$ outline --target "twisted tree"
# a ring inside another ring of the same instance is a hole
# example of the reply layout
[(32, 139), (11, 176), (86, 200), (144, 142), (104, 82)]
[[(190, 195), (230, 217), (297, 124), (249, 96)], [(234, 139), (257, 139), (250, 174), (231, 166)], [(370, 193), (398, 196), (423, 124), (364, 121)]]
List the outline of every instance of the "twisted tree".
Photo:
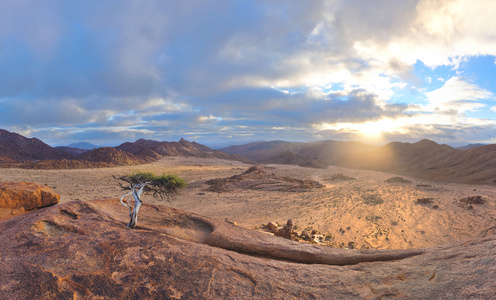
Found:
[[(123, 195), (120, 199), (120, 203), (129, 209), (130, 220), (127, 226), (130, 228), (136, 228), (138, 215), (141, 206), (143, 202), (141, 196), (143, 192), (149, 193), (154, 197), (159, 198), (162, 200), (171, 200), (177, 195), (180, 189), (186, 186), (186, 183), (183, 179), (176, 176), (168, 174), (156, 175), (150, 172), (143, 172), (137, 171), (130, 174), (122, 176), (112, 176), (114, 178), (124, 182), (125, 183), (120, 182), (119, 184), (123, 190), (128, 190), (129, 192)], [(134, 204), (130, 203), (129, 198), (126, 199), (127, 204), (122, 200), (127, 196), (132, 195), (134, 199)]]

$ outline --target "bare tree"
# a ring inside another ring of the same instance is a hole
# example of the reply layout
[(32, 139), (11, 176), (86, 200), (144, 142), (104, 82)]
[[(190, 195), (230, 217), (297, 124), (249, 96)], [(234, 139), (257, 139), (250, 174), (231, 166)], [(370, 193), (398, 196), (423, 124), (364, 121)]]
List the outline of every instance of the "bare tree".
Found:
[[(143, 202), (141, 198), (142, 192), (151, 193), (154, 197), (158, 197), (162, 200), (172, 200), (178, 193), (180, 188), (186, 187), (186, 182), (182, 179), (174, 175), (169, 175), (163, 174), (158, 176), (150, 172), (142, 172), (138, 171), (136, 172), (122, 176), (112, 176), (116, 179), (123, 181), (128, 184), (119, 183), (123, 190), (129, 190), (129, 192), (123, 195), (120, 199), (121, 204), (129, 208), (130, 221), (127, 226), (130, 228), (136, 228), (138, 215), (141, 206)], [(123, 200), (127, 195), (132, 195), (134, 199), (134, 204), (131, 204), (128, 197), (125, 204)]]

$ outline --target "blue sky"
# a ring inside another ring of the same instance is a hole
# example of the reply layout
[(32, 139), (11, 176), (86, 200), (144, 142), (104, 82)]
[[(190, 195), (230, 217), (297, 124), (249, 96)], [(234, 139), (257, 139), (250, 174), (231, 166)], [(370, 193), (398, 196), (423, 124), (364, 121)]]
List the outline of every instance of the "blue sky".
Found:
[(0, 128), (39, 138), (52, 145), (64, 145), (81, 141), (102, 145), (114, 145), (141, 138), (172, 141), (183, 138), (209, 145), (239, 144), (260, 140), (310, 141), (328, 139), (361, 141), (376, 144), (397, 141), (413, 142), (426, 138), (442, 143), (496, 143), (496, 32), (496, 2), (480, 0), (369, 1), (365, 0), (293, 1), (289, 0), (259, 1), (235, 0), (141, 1), (137, 0), (77, 1), (0, 0)]

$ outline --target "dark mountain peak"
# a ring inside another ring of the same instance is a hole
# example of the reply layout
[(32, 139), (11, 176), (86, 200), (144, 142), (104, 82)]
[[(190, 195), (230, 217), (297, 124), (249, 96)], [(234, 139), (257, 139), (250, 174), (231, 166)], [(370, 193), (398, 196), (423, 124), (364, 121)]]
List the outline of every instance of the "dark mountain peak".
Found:
[(415, 143), (412, 144), (414, 145), (422, 147), (433, 147), (438, 146), (440, 145), (431, 140), (427, 139), (423, 139)]
[(86, 152), (91, 151), (91, 150), (84, 149), (80, 148), (76, 148), (63, 146), (59, 146), (54, 148), (59, 149), (61, 150), (69, 153), (77, 157)]
[(59, 149), (55, 149), (36, 138), (27, 138), (19, 134), (0, 129), (0, 156), (13, 161), (24, 161), (45, 160), (49, 159), (53, 160), (68, 159), (74, 158), (74, 155)]
[(152, 143), (157, 143), (159, 142), (152, 140), (148, 139), (144, 139), (142, 138), (137, 140), (136, 139), (135, 143), (147, 143), (154, 142)]

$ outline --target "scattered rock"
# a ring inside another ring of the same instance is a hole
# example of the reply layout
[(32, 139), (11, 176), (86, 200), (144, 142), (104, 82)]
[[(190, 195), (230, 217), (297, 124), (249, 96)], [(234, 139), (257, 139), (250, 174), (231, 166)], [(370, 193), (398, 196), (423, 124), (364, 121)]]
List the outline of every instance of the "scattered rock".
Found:
[(293, 223), (292, 219), (288, 219), (287, 224), (283, 227), (282, 228), (278, 228), (276, 232), (275, 231), (275, 235), (284, 237), (290, 239), (296, 239), (294, 238), (298, 235), (297, 234), (293, 229)]

